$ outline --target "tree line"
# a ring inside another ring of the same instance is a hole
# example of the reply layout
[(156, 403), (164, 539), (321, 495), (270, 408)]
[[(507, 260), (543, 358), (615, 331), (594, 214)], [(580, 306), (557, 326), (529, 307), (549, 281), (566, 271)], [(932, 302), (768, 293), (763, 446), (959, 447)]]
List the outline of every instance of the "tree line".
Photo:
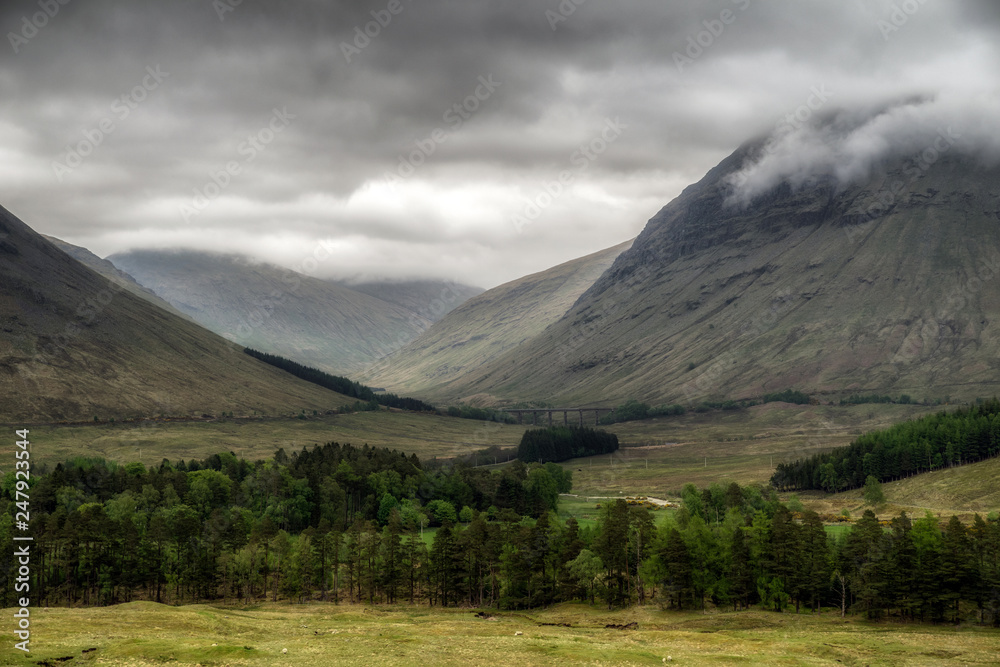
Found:
[(909, 404), (913, 403), (911, 396), (903, 393), (897, 400), (888, 395), (868, 394), (869, 395), (853, 394), (840, 400), (840, 405), (880, 404)]
[(530, 429), (525, 431), (517, 449), (517, 458), (524, 462), (559, 462), (582, 457), (614, 453), (619, 447), (617, 435), (603, 431), (585, 427), (571, 426), (554, 426), (542, 429)]
[(979, 461), (1000, 455), (1000, 402), (996, 398), (949, 413), (944, 411), (862, 435), (845, 447), (789, 463), (779, 463), (770, 482), (779, 489), (815, 489), (833, 492), (862, 486), (869, 475), (881, 482), (899, 479), (927, 471)]
[(663, 405), (653, 407), (648, 404), (630, 398), (624, 403), (619, 405), (611, 412), (601, 417), (599, 423), (606, 425), (630, 421), (642, 420), (662, 416), (677, 416), (685, 414), (686, 410), (681, 404)]
[[(682, 416), (689, 410), (680, 404), (663, 404), (654, 407), (634, 399), (630, 399), (599, 419), (600, 424), (608, 425), (623, 422), (641, 420), (664, 416)], [(690, 407), (695, 413), (703, 413), (715, 410), (726, 411), (745, 409), (759, 404), (779, 401), (800, 404), (808, 404), (813, 400), (809, 395), (795, 389), (789, 389), (779, 392), (764, 394), (761, 400), (747, 399), (728, 399), (711, 401), (706, 400)]]
[(811, 403), (811, 397), (807, 393), (792, 389), (787, 389), (780, 392), (767, 393), (763, 395), (761, 403), (778, 402), (784, 402), (803, 405)]
[[(551, 506), (523, 514), (488, 497), (489, 506), (478, 510), (473, 488), (462, 489), (462, 473), (453, 470), (436, 481), (420, 477), (415, 459), (390, 451), (332, 445), (257, 465), (224, 454), (193, 465), (117, 467), (84, 459), (38, 475), (31, 494), (41, 511), (33, 519), (33, 590), (40, 604), (103, 605), (137, 599), (171, 602), (279, 600), (486, 606), (521, 610), (571, 599), (615, 608), (653, 602), (665, 609), (748, 608), (756, 606), (775, 611), (835, 609), (868, 617), (940, 622), (976, 621), (1000, 626), (1000, 521), (976, 518), (970, 527), (953, 518), (943, 525), (931, 514), (913, 521), (903, 513), (885, 525), (869, 511), (839, 539), (828, 534), (815, 512), (792, 513), (770, 488), (713, 485), (707, 489), (684, 487), (682, 508), (657, 521), (650, 509), (615, 500), (602, 507), (597, 525), (582, 528), (573, 517), (562, 521)], [(504, 479), (519, 481), (526, 499), (547, 468), (514, 463), (510, 472), (490, 473), (497, 489)], [(0, 542), (5, 560), (12, 554), (10, 493), (5, 480)], [(440, 498), (419, 504), (423, 484), (437, 486), (444, 495), (469, 501), (456, 516), (454, 502)], [(315, 508), (309, 493), (297, 494), (294, 489), (317, 489), (322, 498), (341, 497), (332, 506)], [(6, 562), (0, 572), (4, 607), (12, 601), (10, 568)], [(429, 542), (420, 535), (432, 513), (441, 524)], [(304, 473), (319, 468), (320, 487)], [(382, 482), (390, 482), (389, 490), (378, 497)], [(563, 476), (553, 490), (571, 482)]]
[(465, 405), (459, 405), (457, 406), (449, 406), (445, 413), (449, 416), (459, 418), (512, 424), (516, 422), (515, 418), (507, 412), (500, 410), (488, 408), (481, 408)]
[(435, 412), (436, 408), (432, 405), (419, 400), (390, 393), (378, 393), (369, 387), (345, 377), (333, 375), (311, 367), (303, 365), (278, 355), (258, 351), (251, 348), (244, 348), (244, 353), (266, 363), (281, 369), (299, 378), (355, 399), (363, 403), (372, 403), (388, 407), (420, 412)]
[[(394, 514), (412, 530), (470, 519), (474, 512), (518, 517), (537, 516), (556, 509), (559, 495), (572, 487), (572, 475), (555, 464), (532, 465), (516, 462), (499, 472), (461, 466), (426, 471), (419, 459), (393, 450), (332, 443), (288, 455), (280, 449), (271, 460), (251, 463), (228, 452), (200, 461), (163, 462), (151, 468), (137, 462), (122, 466), (100, 459), (78, 458), (49, 470), (40, 467), (31, 471), (31, 530), (38, 559), (33, 570), (42, 598), (51, 603), (109, 604), (139, 597), (180, 601), (212, 598), (236, 571), (256, 582), (256, 568), (268, 568), (273, 539), (295, 545), (303, 534), (347, 534), (353, 525), (383, 528)], [(15, 481), (12, 471), (4, 476), (0, 505), (0, 606), (9, 606), (13, 592), (13, 541)], [(255, 583), (247, 591), (261, 593)]]

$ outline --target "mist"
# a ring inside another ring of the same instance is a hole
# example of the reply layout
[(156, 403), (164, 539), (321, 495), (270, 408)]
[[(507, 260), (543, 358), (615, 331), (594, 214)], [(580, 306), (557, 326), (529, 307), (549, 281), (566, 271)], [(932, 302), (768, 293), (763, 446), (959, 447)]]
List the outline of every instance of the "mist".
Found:
[(877, 109), (867, 108), (843, 109), (794, 117), (781, 123), (743, 167), (727, 179), (734, 190), (727, 201), (741, 205), (750, 204), (757, 197), (785, 182), (796, 188), (818, 180), (832, 178), (841, 187), (867, 179), (880, 163), (907, 157), (914, 165), (933, 163), (944, 153), (958, 154), (989, 163), (1000, 160), (1000, 94), (994, 91), (965, 96), (945, 94), (901, 101)]

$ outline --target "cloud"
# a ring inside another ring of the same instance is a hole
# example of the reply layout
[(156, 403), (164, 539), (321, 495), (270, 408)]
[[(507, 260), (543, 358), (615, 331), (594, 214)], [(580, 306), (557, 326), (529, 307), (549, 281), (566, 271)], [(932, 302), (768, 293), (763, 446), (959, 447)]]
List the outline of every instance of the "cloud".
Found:
[(727, 178), (733, 189), (728, 202), (745, 205), (782, 183), (789, 183), (794, 189), (820, 179), (832, 178), (841, 186), (867, 178), (878, 163), (902, 157), (933, 162), (939, 153), (951, 151), (988, 161), (1000, 160), (1000, 90), (968, 95), (943, 93), (935, 97), (901, 101), (882, 108), (858, 108), (790, 117), (778, 127), (741, 169)]
[[(322, 240), (351, 248), (328, 270), (352, 274), (455, 278), (487, 287), (613, 245), (636, 235), (656, 211), (751, 136), (774, 133), (776, 123), (803, 106), (818, 85), (834, 93), (822, 112), (893, 109), (883, 120), (852, 121), (830, 135), (797, 128), (753, 174), (756, 183), (793, 173), (796, 162), (852, 173), (880, 155), (879, 141), (908, 141), (886, 125), (919, 124), (969, 111), (960, 121), (989, 128), (993, 94), (1000, 82), (1000, 19), (995, 2), (926, 3), (886, 38), (878, 24), (893, 16), (892, 0), (667, 3), (648, 0), (583, 3), (553, 30), (545, 11), (558, 11), (559, 0), (496, 2), (485, 0), (402, 1), (402, 9), (348, 62), (344, 50), (388, 3), (317, 0), (244, 0), (221, 18), (210, 0), (179, 0), (175, 2), (94, 0), (68, 3), (15, 54), (8, 41), (0, 44), (0, 146), (1, 202), (39, 230), (106, 254), (136, 247), (187, 247), (225, 252), (237, 250), (268, 261), (292, 263)], [(571, 156), (616, 116), (629, 128), (520, 234), (510, 220), (570, 163)], [(673, 59), (728, 9), (737, 15), (690, 66), (679, 70)], [(180, 212), (233, 160), (241, 168), (210, 205), (186, 223)], [(265, 127), (275, 108), (287, 108), (296, 118), (249, 161), (240, 147)], [(15, 0), (0, 7), (0, 35), (17, 34), (38, 8), (37, 0)], [(445, 117), (490, 75), (503, 84), (455, 127)], [(387, 189), (386, 178), (438, 129), (446, 133), (404, 182)], [(157, 65), (170, 75), (122, 118), (120, 105)], [(61, 179), (53, 166), (80, 146), (89, 153)], [(90, 148), (86, 139), (109, 120), (114, 128)], [(927, 100), (909, 111), (900, 101)]]

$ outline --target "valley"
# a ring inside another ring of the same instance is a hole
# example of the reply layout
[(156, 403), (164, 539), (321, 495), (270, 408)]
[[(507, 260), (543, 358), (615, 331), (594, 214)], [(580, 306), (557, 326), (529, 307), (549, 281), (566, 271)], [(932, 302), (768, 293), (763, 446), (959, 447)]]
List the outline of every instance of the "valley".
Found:
[[(1000, 236), (992, 219), (997, 167), (975, 170), (949, 156), (928, 169), (876, 224), (859, 219), (885, 180), (905, 171), (905, 161), (889, 161), (874, 181), (846, 186), (820, 177), (811, 189), (779, 188), (741, 207), (728, 204), (728, 183), (762, 148), (751, 140), (664, 207), (635, 239), (484, 291), (443, 281), (330, 282), (235, 254), (135, 249), (103, 260), (87, 250), (40, 234), (0, 208), (0, 391), (0, 420), (13, 430), (30, 427), (32, 523), (42, 565), (35, 574), (34, 632), (59, 637), (42, 650), (54, 661), (213, 664), (329, 664), (332, 651), (349, 664), (474, 664), (484, 649), (533, 665), (605, 661), (615, 664), (713, 664), (733, 659), (919, 664), (928, 660), (987, 664), (1000, 613), (999, 403), (978, 400), (997, 390), (996, 278)], [(491, 410), (554, 406), (612, 408), (604, 433), (558, 429), (521, 440), (532, 424), (488, 420)], [(152, 635), (108, 631), (119, 613), (154, 629)], [(9, 492), (18, 483), (7, 473), (0, 507), (27, 516)], [(14, 524), (7, 515), (0, 539), (13, 554)], [(891, 427), (944, 410), (955, 414), (899, 429)], [(9, 605), (12, 581), (1, 569), (0, 594)], [(486, 451), (494, 462), (473, 466), (462, 458)], [(844, 455), (817, 457), (856, 442)], [(98, 613), (78, 620), (76, 605)], [(932, 470), (899, 480), (898, 471)]]
[(450, 386), (472, 371), (510, 351), (516, 350), (562, 318), (574, 303), (633, 242), (629, 241), (613, 247), (504, 284), (480, 294), (461, 305), (404, 348), (386, 357), (364, 371), (363, 379), (396, 392), (420, 394), (432, 399), (454, 399), (455, 395)]
[(87, 3), (23, 0), (0, 4), (0, 21), (14, 54), (0, 60), (0, 630), (0, 665), (154, 667), (375, 666), (1000, 665), (1000, 70), (1000, 2), (662, 2), (304, 2)]
[[(676, 502), (685, 483), (702, 488), (714, 484), (766, 485), (778, 462), (793, 460), (848, 444), (860, 434), (942, 409), (915, 405), (800, 406), (789, 404), (767, 404), (743, 410), (696, 413), (602, 426), (619, 437), (622, 446), (615, 454), (571, 460), (561, 464), (573, 473), (573, 494), (583, 497), (651, 496)], [(252, 461), (269, 457), (282, 447), (288, 454), (331, 442), (396, 449), (424, 460), (449, 459), (489, 447), (514, 448), (529, 425), (504, 424), (392, 410), (298, 417), (217, 418), (211, 420), (126, 422), (113, 424), (31, 425), (34, 461), (51, 466), (76, 457), (99, 457), (123, 465), (137, 460), (151, 467), (166, 459), (172, 461), (202, 459), (224, 451)], [(928, 511), (970, 519), (975, 511), (985, 515), (1000, 508), (993, 481), (1000, 472), (1000, 458), (938, 471), (883, 485), (889, 502), (877, 512), (888, 517), (903, 511), (917, 517)], [(859, 489), (830, 495), (810, 491), (796, 494), (806, 507), (825, 514), (837, 514), (846, 509), (856, 516), (864, 509)], [(594, 502), (568, 502), (581, 510), (564, 516), (592, 514)], [(491, 471), (505, 466), (483, 466)]]
[(185, 315), (210, 330), (245, 347), (284, 354), (309, 365), (334, 373), (355, 373), (412, 340), (450, 310), (480, 290), (466, 286), (435, 283), (361, 285), (361, 290), (241, 256), (194, 252), (137, 251), (109, 256), (109, 261)]
[(158, 465), (165, 457), (171, 461), (207, 458), (213, 454), (230, 451), (251, 461), (269, 457), (282, 447), (287, 453), (331, 442), (384, 447), (418, 455), (421, 459), (448, 458), (495, 444), (504, 447), (516, 446), (524, 429), (516, 426), (397, 411), (385, 410), (321, 416), (217, 419), (212, 421), (166, 422), (149, 421), (108, 425), (37, 425), (31, 427), (35, 449), (34, 460), (52, 465), (76, 456), (99, 456), (120, 464), (141, 460), (145, 465)]

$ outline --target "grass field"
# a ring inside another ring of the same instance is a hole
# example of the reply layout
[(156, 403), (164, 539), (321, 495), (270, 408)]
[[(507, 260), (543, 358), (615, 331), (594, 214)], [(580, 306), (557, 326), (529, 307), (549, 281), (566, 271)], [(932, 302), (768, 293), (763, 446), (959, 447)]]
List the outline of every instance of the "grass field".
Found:
[(455, 456), (494, 444), (506, 447), (516, 446), (525, 427), (405, 412), (378, 411), (295, 419), (245, 419), (209, 421), (124, 423), (115, 425), (31, 426), (32, 455), (33, 461), (53, 464), (75, 456), (99, 456), (121, 463), (139, 460), (148, 465), (157, 464), (165, 457), (171, 460), (201, 458), (225, 451), (231, 451), (250, 460), (270, 457), (281, 446), (289, 453), (308, 447), (333, 441), (358, 445), (366, 444), (394, 448), (426, 458)]
[[(939, 409), (903, 405), (804, 406), (769, 404), (739, 411), (703, 413), (603, 426), (618, 435), (623, 447), (613, 455), (571, 460), (562, 464), (573, 471), (574, 493), (586, 497), (641, 495), (675, 499), (684, 484), (767, 483), (775, 464), (848, 444), (856, 435)], [(30, 427), (34, 461), (52, 464), (78, 455), (99, 456), (122, 463), (139, 460), (151, 466), (163, 460), (203, 458), (223, 450), (251, 459), (268, 458), (281, 446), (289, 452), (332, 441), (394, 448), (426, 458), (448, 458), (492, 445), (515, 447), (527, 425), (510, 425), (403, 412), (380, 411), (295, 419), (261, 419)], [(903, 510), (915, 516), (928, 511), (960, 514), (964, 517), (1000, 509), (1000, 490), (993, 481), (1000, 476), (1000, 459), (951, 469), (884, 485), (889, 503), (879, 509), (879, 515), (892, 516)], [(806, 507), (834, 515), (846, 508), (855, 516), (864, 511), (859, 490), (829, 496), (818, 493), (799, 494)], [(598, 500), (563, 498), (560, 515), (577, 517), (582, 525), (593, 525)]]
[[(614, 456), (615, 469), (611, 476), (603, 469), (612, 467), (608, 456), (565, 463), (582, 470), (574, 476), (576, 489), (585, 493), (612, 492), (655, 494), (676, 490), (688, 481), (701, 485), (715, 481), (766, 482), (775, 463), (848, 443), (858, 434), (930, 411), (917, 406), (869, 405), (842, 407), (769, 404), (739, 411), (703, 413), (617, 424), (603, 428), (617, 434), (624, 448)], [(149, 465), (163, 460), (202, 458), (221, 451), (232, 451), (251, 460), (270, 456), (281, 446), (288, 452), (332, 441), (394, 448), (426, 458), (455, 456), (490, 446), (515, 447), (529, 425), (512, 425), (396, 411), (380, 411), (293, 419), (225, 419), (209, 421), (65, 425), (32, 425), (33, 461), (55, 463), (77, 455), (100, 456), (119, 462), (141, 460)]]
[(604, 501), (602, 500), (580, 496), (572, 496), (562, 495), (559, 499), (558, 512), (560, 519), (564, 521), (571, 517), (576, 519), (581, 528), (596, 526), (600, 511), (596, 506)]
[[(601, 427), (617, 434), (624, 447), (614, 455), (568, 461), (564, 465), (574, 471), (574, 493), (595, 496), (644, 495), (673, 498), (687, 481), (702, 486), (713, 482), (766, 483), (776, 463), (847, 444), (859, 433), (927, 412), (928, 408), (888, 405), (837, 407), (770, 404), (742, 411), (702, 413)], [(514, 447), (528, 425), (505, 425), (408, 413), (378, 412), (305, 419), (174, 423), (151, 426), (101, 426), (47, 427), (32, 429), (36, 448), (45, 443), (45, 454), (35, 453), (36, 459), (61, 460), (72, 453), (95, 453), (117, 461), (135, 460), (141, 446), (145, 463), (158, 463), (165, 456), (169, 459), (203, 457), (224, 449), (252, 459), (271, 455), (280, 445), (288, 451), (333, 440), (392, 447), (424, 457), (448, 457), (488, 446)], [(583, 526), (596, 519), (595, 502), (574, 503), (563, 498), (562, 505), (573, 509), (560, 514), (577, 516)]]
[[(904, 511), (912, 518), (922, 517), (927, 512), (944, 517), (956, 514), (964, 521), (970, 521), (976, 512), (985, 518), (990, 512), (1000, 510), (1000, 485), (996, 484), (1000, 476), (1000, 457), (976, 463), (934, 471), (898, 481), (882, 484), (887, 503), (871, 509), (882, 518), (890, 518)], [(868, 507), (864, 505), (861, 489), (856, 489), (835, 494), (826, 494), (815, 492), (798, 494), (804, 506), (818, 512), (839, 514), (842, 509), (848, 509), (854, 517), (860, 516)]]
[[(750, 611), (735, 613), (666, 612), (650, 607), (611, 612), (581, 604), (563, 604), (544, 610), (514, 614), (496, 613), (494, 620), (477, 618), (470, 610), (402, 606), (392, 607), (269, 604), (247, 609), (220, 605), (173, 607), (141, 602), (106, 608), (33, 610), (30, 659), (12, 648), (12, 640), (0, 645), (0, 664), (18, 664), (147, 666), (152, 665), (345, 665), (428, 666), (664, 665), (715, 665), (726, 664), (817, 665), (996, 665), (1000, 631), (973, 627), (874, 624), (828, 611), (820, 615)], [(637, 623), (636, 630), (608, 629), (605, 625)]]
[[(693, 414), (601, 427), (617, 434), (624, 448), (615, 458), (617, 483), (604, 473), (599, 459), (569, 462), (565, 465), (592, 466), (574, 477), (578, 489), (586, 493), (616, 491), (654, 494), (680, 488), (688, 480), (699, 485), (730, 478), (741, 482), (766, 481), (772, 472), (771, 463), (846, 444), (859, 433), (930, 411), (916, 406), (879, 405), (842, 407), (769, 404), (740, 411)], [(293, 419), (226, 419), (207, 421), (31, 426), (33, 461), (55, 463), (77, 455), (100, 456), (119, 462), (141, 460), (149, 465), (163, 460), (202, 458), (221, 451), (232, 451), (249, 459), (269, 457), (281, 446), (290, 451), (332, 441), (394, 448), (426, 458), (451, 457), (490, 446), (515, 447), (529, 425), (512, 425), (394, 411), (380, 411)], [(647, 457), (650, 472), (643, 471)]]
[(825, 525), (824, 527), (828, 535), (830, 535), (838, 539), (847, 535), (851, 529), (851, 524), (832, 524), (830, 525)]
[(848, 444), (861, 433), (880, 428), (936, 410), (920, 406), (898, 405), (806, 406), (772, 403), (738, 411), (697, 413), (618, 424), (604, 428), (617, 434), (623, 446), (615, 455), (574, 460), (563, 464), (573, 470), (574, 493), (597, 495), (649, 495), (659, 497), (675, 496), (686, 482), (705, 487), (714, 482), (767, 483), (777, 463), (796, 459)]
[[(983, 628), (874, 624), (828, 611), (822, 615), (761, 612), (661, 612), (653, 606), (613, 612), (577, 603), (519, 614), (497, 614), (494, 620), (477, 619), (472, 610), (311, 604), (266, 604), (248, 608), (226, 605), (165, 606), (142, 602), (106, 608), (72, 609), (32, 609), (32, 652), (29, 657), (13, 649), (13, 634), (0, 647), (0, 664), (149, 666), (153, 665), (491, 665), (715, 665), (724, 664), (825, 665), (998, 665), (1000, 632)], [(633, 494), (672, 499), (684, 483), (767, 482), (774, 464), (849, 443), (857, 434), (928, 411), (914, 406), (806, 406), (766, 405), (739, 412), (690, 415), (613, 425), (624, 446), (616, 455), (574, 460), (563, 464), (573, 470), (575, 495), (560, 497), (559, 517), (575, 516), (583, 527), (594, 526), (605, 498)], [(404, 413), (379, 412), (300, 419), (32, 427), (33, 459), (52, 463), (77, 455), (98, 455), (121, 462), (140, 460), (149, 464), (231, 450), (250, 459), (270, 456), (279, 446), (291, 451), (332, 440), (392, 447), (427, 458), (452, 456), (491, 445), (514, 446), (525, 427)], [(889, 517), (904, 509), (912, 515), (986, 512), (1000, 508), (1000, 458), (883, 485), (888, 501), (877, 513)], [(799, 493), (803, 505), (830, 514), (845, 508), (858, 517), (864, 509), (859, 490), (834, 495)], [(633, 622), (639, 627), (627, 631), (604, 626)], [(424, 539), (429, 543), (437, 529), (425, 529)], [(829, 532), (841, 533), (849, 527), (836, 524)], [(12, 622), (12, 610), (0, 614)]]

